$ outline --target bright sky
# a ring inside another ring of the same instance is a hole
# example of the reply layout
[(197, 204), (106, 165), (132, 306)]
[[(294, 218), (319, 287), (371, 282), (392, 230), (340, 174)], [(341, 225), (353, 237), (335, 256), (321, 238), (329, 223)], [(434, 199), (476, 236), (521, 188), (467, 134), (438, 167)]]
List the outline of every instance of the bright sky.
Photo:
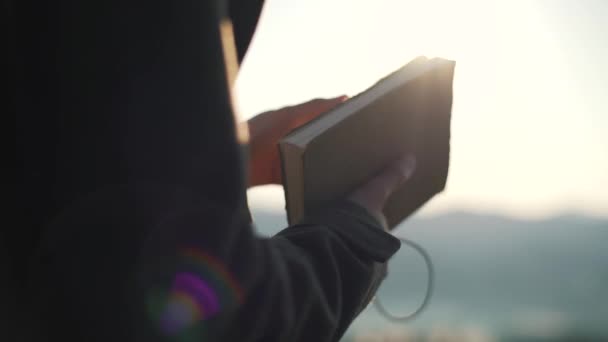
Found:
[[(354, 95), (418, 55), (437, 56), (453, 59), (457, 62), (454, 89), (451, 165), (446, 192), (431, 201), (424, 209), (426, 213), (456, 209), (492, 212), (521, 216), (546, 216), (566, 211), (608, 216), (608, 62), (608, 0), (535, 0), (503, 1), (465, 0), (458, 1), (400, 0), (266, 0), (266, 6), (257, 32), (237, 82), (237, 100), (242, 118), (248, 118), (265, 110), (302, 102), (315, 97), (329, 97), (343, 94)], [(283, 195), (278, 186), (250, 190), (250, 203), (255, 207), (283, 208)]]

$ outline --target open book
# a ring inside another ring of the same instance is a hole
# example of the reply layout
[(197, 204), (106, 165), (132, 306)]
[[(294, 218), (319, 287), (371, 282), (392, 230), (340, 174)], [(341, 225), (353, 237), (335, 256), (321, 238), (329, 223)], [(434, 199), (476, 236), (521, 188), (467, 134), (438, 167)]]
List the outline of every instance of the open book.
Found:
[(287, 135), (279, 144), (282, 166), (287, 211), (290, 224), (297, 223), (303, 216), (345, 196), (384, 168), (392, 161), (407, 152), (413, 153), (417, 161), (417, 167), (413, 177), (389, 198), (384, 211), (389, 226), (394, 227), (438, 193), (444, 189), (448, 172), (450, 144), (450, 125), (452, 101), (452, 87), (455, 62), (439, 58), (430, 59), (419, 57), (378, 82), (370, 88)]

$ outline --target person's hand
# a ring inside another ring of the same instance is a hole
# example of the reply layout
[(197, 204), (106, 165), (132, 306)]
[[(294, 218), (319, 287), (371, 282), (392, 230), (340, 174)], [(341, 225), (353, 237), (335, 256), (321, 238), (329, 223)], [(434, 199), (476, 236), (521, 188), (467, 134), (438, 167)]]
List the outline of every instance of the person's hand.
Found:
[(249, 168), (249, 187), (253, 186), (271, 184), (281, 184), (281, 170), (280, 159), (277, 144), (279, 140), (292, 130), (306, 123), (321, 114), (344, 102), (347, 98), (345, 95), (330, 99), (315, 99), (305, 103), (276, 110), (266, 112), (258, 115), (248, 121), (250, 141), (249, 142), (250, 153)]
[(390, 164), (377, 175), (351, 193), (348, 199), (360, 205), (365, 208), (380, 221), (384, 229), (388, 229), (385, 216), (384, 218), (383, 209), (386, 201), (392, 193), (398, 189), (406, 182), (410, 179), (416, 168), (416, 161), (413, 155), (409, 154), (402, 157)]

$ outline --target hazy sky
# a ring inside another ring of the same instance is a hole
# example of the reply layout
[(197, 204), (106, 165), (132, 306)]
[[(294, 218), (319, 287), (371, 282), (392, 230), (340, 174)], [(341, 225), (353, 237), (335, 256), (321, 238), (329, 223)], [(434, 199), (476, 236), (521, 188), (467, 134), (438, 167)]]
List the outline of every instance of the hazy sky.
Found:
[[(259, 27), (237, 82), (237, 100), (242, 118), (247, 118), (265, 110), (302, 102), (315, 97), (329, 97), (343, 94), (354, 95), (418, 55), (437, 56), (454, 59), (457, 63), (454, 84), (451, 164), (446, 192), (431, 201), (423, 211), (430, 212), (454, 209), (468, 209), (524, 216), (542, 216), (564, 211), (575, 211), (608, 217), (608, 51), (608, 0), (491, 1), (327, 0), (267, 0)], [(282, 195), (278, 187), (267, 187), (250, 191), (251, 205), (282, 209)]]

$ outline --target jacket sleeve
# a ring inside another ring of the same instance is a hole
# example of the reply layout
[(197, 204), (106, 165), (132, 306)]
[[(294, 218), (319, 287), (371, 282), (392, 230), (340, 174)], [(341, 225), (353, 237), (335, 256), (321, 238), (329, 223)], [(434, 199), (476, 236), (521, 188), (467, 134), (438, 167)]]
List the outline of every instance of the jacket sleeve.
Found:
[(31, 307), (40, 325), (34, 332), (41, 335), (36, 340), (146, 341), (337, 341), (352, 321), (370, 300), (385, 274), (385, 262), (400, 246), (399, 240), (384, 232), (366, 211), (351, 202), (337, 203), (268, 239), (256, 237), (246, 215), (236, 213), (182, 189), (143, 184), (109, 189), (90, 195), (71, 206), (53, 220), (43, 241), (32, 278), (32, 287), (28, 290)]
[[(351, 322), (370, 300), (385, 274), (385, 263), (400, 245), (398, 240), (383, 231), (373, 217), (356, 204), (343, 201), (284, 230), (271, 239), (262, 239), (253, 235), (251, 228), (245, 221), (239, 223), (215, 208), (212, 215), (208, 207), (185, 212), (166, 223), (150, 236), (140, 263), (139, 292), (145, 305), (157, 305), (147, 313), (146, 334), (154, 333), (154, 339), (180, 340), (187, 336), (206, 341), (336, 341), (341, 337)], [(210, 224), (223, 232), (218, 234), (206, 234), (205, 230)]]

